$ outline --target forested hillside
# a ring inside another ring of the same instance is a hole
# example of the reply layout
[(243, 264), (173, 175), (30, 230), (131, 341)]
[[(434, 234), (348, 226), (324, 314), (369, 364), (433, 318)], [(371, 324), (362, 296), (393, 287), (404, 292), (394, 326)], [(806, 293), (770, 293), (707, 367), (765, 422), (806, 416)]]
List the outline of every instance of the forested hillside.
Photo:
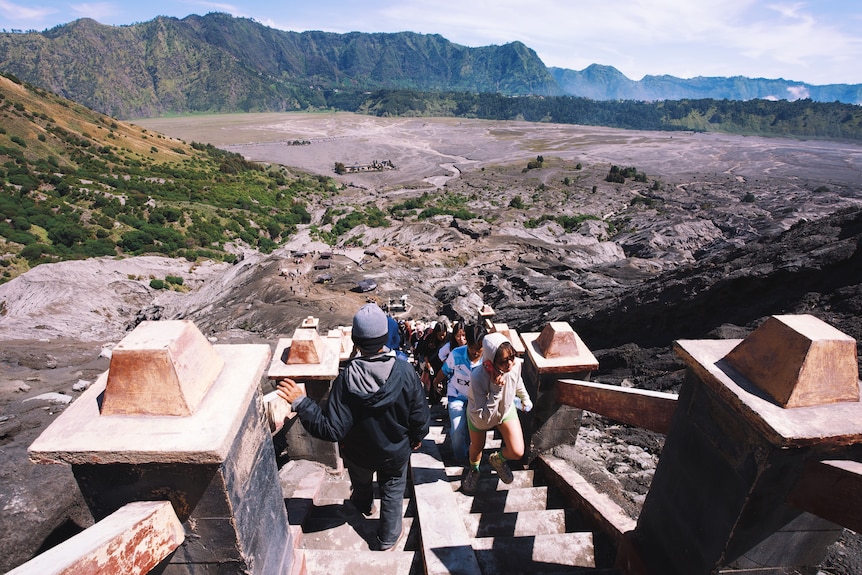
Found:
[(446, 93), (423, 93), (407, 91), (382, 91), (369, 94), (333, 94), (329, 102), (333, 108), (382, 116), (414, 115), (423, 116), (450, 116), (502, 120), (517, 120), (603, 126), (629, 129), (708, 131), (742, 134), (835, 139), (862, 139), (862, 107), (847, 104), (814, 102), (810, 100), (782, 101), (755, 100), (737, 101), (703, 99), (655, 102), (625, 101), (601, 102), (584, 98), (564, 97), (508, 97), (497, 94)]
[(296, 224), (309, 222), (306, 206), (314, 196), (334, 191), (335, 182), (325, 177), (310, 176), (245, 161), (241, 156), (201, 144), (187, 144), (111, 118), (12, 78), (0, 76), (0, 197), (0, 284), (42, 262), (110, 255), (156, 253), (189, 258), (234, 259), (235, 255), (224, 250), (227, 242), (236, 242), (268, 252), (295, 229)]
[(259, 111), (283, 111), (326, 106), (324, 90), (363, 90), (408, 88), (427, 91), (446, 90), (552, 95), (561, 93), (547, 68), (533, 51), (518, 41), (501, 46), (470, 48), (454, 44), (440, 36), (410, 33), (384, 34), (305, 32), (288, 32), (266, 27), (252, 20), (216, 13), (179, 19), (163, 17), (130, 26), (112, 27), (85, 18), (41, 33), (0, 33), (0, 70), (104, 113), (119, 118), (152, 117), (167, 113)]

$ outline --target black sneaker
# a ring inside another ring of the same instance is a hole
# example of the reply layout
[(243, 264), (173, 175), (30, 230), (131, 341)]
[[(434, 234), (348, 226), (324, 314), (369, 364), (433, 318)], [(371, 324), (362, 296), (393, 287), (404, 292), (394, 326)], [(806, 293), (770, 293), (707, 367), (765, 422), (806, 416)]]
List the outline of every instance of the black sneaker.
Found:
[(468, 473), (462, 481), (461, 490), (465, 495), (474, 495), (477, 489), (480, 476), (480, 471), (470, 466)]
[(500, 480), (507, 484), (513, 483), (514, 476), (506, 461), (504, 460), (499, 452), (494, 452), (489, 458), (489, 462), (491, 466), (498, 474)]
[(349, 500), (353, 507), (357, 509), (363, 516), (368, 517), (372, 516), (377, 512), (377, 508), (373, 500), (372, 501), (370, 507), (364, 509), (359, 506), (354, 500), (352, 496)]
[(389, 544), (385, 544), (380, 541), (379, 536), (377, 538), (377, 551), (391, 551), (395, 550), (402, 539), (405, 533), (403, 527), (402, 530), (395, 542)]

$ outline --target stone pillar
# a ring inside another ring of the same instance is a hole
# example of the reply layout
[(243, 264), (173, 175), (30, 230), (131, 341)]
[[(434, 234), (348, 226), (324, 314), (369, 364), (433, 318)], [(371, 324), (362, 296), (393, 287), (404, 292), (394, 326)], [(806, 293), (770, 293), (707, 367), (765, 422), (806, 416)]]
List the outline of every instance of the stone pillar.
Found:
[(109, 369), (40, 435), (28, 450), (32, 461), (70, 463), (87, 505), (97, 521), (133, 501), (169, 500), (185, 529), (184, 543), (156, 570), (161, 573), (271, 574), (291, 571), (293, 546), (269, 433), (264, 421), (259, 385), (270, 356), (268, 345), (211, 345), (190, 321), (166, 321), (142, 323), (115, 348)]
[[(338, 376), (340, 357), (342, 356), (343, 338), (341, 333), (321, 338), (316, 328), (317, 323), (308, 318), (303, 323), (303, 327), (297, 328), (291, 338), (279, 338), (267, 377), (274, 382), (283, 378), (289, 378), (304, 385), (308, 397), (319, 403), (326, 403), (332, 381)], [(338, 471), (343, 467), (337, 444), (312, 437), (303, 427), (296, 417), (291, 417), (284, 422), (284, 452), (292, 459), (305, 459), (322, 463)]]
[(493, 331), (493, 322), (492, 318), (495, 316), (495, 311), (491, 307), (484, 303), (479, 309), (477, 315), (477, 319), (478, 325), (485, 327), (486, 331), (489, 333)]
[(530, 414), (522, 414), (522, 424), (525, 429), (528, 462), (536, 458), (540, 453), (562, 444), (574, 444), (579, 430), (582, 410), (561, 404), (556, 399), (556, 381), (563, 378), (588, 380), (592, 371), (598, 368), (598, 361), (570, 325), (565, 322), (549, 322), (540, 333), (521, 333), (526, 352), (523, 373), (524, 380), (535, 406)]
[(339, 342), (339, 365), (342, 366), (353, 356), (354, 350), (354, 346), (352, 340), (352, 326), (342, 326), (328, 331), (327, 337), (332, 338)]
[(736, 570), (757, 569), (758, 573), (791, 573), (797, 568), (817, 565), (842, 531), (837, 525), (793, 507), (787, 501), (807, 461), (848, 458), (853, 445), (862, 444), (862, 422), (855, 340), (812, 316), (772, 316), (745, 340), (692, 340), (675, 342), (675, 349), (689, 368), (661, 457), (637, 524), (621, 554), (621, 564), (628, 573), (695, 575), (716, 573), (719, 569)]
[(492, 323), (492, 332), (501, 333), (506, 336), (512, 345), (514, 350), (518, 357), (523, 357), (526, 350), (523, 342), (518, 332), (514, 328), (510, 328), (507, 323)]

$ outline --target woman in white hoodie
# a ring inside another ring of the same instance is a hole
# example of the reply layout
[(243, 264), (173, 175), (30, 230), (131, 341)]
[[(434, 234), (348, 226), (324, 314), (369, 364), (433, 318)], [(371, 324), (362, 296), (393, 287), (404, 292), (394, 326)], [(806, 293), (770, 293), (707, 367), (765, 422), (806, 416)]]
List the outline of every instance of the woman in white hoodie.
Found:
[(475, 493), (479, 478), (479, 469), (487, 431), (495, 428), (499, 430), (503, 438), (503, 448), (489, 455), (489, 463), (504, 483), (511, 483), (514, 478), (506, 460), (518, 460), (524, 455), (524, 439), (515, 405), (515, 397), (519, 398), (522, 410), (528, 411), (533, 407), (521, 375), (522, 360), (518, 358), (512, 345), (503, 334), (494, 333), (484, 336), (482, 363), (472, 370), (467, 409), (470, 440), (468, 472), (462, 483), (462, 491), (467, 494)]

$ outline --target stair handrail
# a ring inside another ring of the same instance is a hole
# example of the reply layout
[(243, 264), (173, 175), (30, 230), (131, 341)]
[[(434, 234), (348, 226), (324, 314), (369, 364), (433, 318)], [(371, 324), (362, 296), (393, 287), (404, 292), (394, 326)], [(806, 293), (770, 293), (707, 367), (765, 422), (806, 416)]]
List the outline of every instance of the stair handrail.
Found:
[(131, 502), (85, 530), (12, 570), (6, 575), (62, 575), (72, 573), (97, 573), (139, 575), (148, 573), (170, 555), (184, 541), (185, 531), (170, 502), (166, 501)]
[(671, 393), (645, 390), (571, 379), (559, 379), (555, 389), (557, 402), (566, 405), (582, 409), (631, 425), (666, 435), (670, 427), (670, 423), (677, 405), (678, 395)]

